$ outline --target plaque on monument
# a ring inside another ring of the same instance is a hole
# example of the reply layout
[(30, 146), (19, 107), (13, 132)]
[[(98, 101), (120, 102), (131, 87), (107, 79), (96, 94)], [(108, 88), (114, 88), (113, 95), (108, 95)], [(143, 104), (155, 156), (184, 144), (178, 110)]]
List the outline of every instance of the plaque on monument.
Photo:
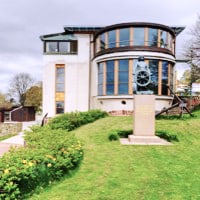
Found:
[(134, 95), (134, 129), (133, 134), (136, 136), (154, 136), (155, 134), (155, 96), (153, 95)]

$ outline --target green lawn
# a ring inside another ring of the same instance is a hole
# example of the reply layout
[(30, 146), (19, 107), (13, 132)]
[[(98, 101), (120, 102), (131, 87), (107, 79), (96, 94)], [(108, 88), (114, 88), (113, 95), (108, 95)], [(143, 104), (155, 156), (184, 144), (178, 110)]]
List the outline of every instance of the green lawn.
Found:
[(7, 134), (9, 135), (1, 136), (0, 137), (0, 141), (5, 140), (9, 138), (17, 135), (18, 134)]
[(165, 132), (177, 135), (179, 142), (175, 142), (170, 146), (123, 146), (117, 141), (110, 142), (107, 137), (112, 130), (127, 130), (132, 129), (132, 117), (108, 117), (97, 121), (91, 124), (86, 125), (74, 131), (78, 138), (84, 142), (84, 159), (81, 164), (79, 169), (72, 173), (61, 181), (54, 184), (39, 194), (32, 196), (31, 200), (37, 199), (44, 200), (144, 200), (195, 200), (200, 199), (200, 112), (196, 112), (197, 118), (191, 118), (187, 117), (182, 119), (164, 119), (156, 120), (156, 131), (161, 132)]

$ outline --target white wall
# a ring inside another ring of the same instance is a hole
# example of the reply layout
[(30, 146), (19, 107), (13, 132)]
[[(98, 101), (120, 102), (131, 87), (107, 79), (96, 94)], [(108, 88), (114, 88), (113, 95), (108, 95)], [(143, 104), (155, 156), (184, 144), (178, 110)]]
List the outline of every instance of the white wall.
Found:
[(90, 58), (89, 54), (90, 48), (89, 49), (90, 42), (89, 35), (83, 34), (75, 35), (78, 39), (78, 55), (44, 55), (43, 58), (44, 63), (43, 80), (43, 112), (44, 114), (48, 113), (48, 116), (51, 117), (55, 115), (55, 64), (65, 64), (65, 112), (76, 111), (84, 111), (88, 110), (89, 106), (89, 58)]

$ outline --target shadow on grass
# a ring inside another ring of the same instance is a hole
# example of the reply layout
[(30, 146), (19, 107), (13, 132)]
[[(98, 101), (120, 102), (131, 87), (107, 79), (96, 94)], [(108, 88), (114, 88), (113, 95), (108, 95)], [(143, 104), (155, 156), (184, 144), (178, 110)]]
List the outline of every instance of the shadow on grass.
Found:
[(156, 132), (156, 134), (157, 136), (166, 140), (169, 142), (179, 142), (179, 140), (177, 136), (178, 135), (173, 134), (170, 134), (165, 131), (160, 131)]
[[(129, 135), (133, 134), (133, 130), (114, 130), (110, 132), (108, 138), (111, 141), (119, 140), (119, 138), (128, 138)], [(167, 133), (169, 132), (163, 131), (160, 131), (156, 132), (156, 134), (157, 136), (166, 140), (169, 142), (179, 142), (179, 140), (177, 136), (178, 135), (172, 134)]]
[(194, 114), (193, 113), (191, 117), (189, 114), (183, 114), (182, 116), (178, 115), (171, 115), (169, 116), (165, 115), (161, 115), (156, 117), (156, 120), (164, 120), (162, 119), (169, 120), (182, 120), (182, 121), (190, 119), (196, 118), (198, 117)]
[(119, 138), (128, 138), (128, 134), (129, 135), (133, 133), (133, 130), (112, 130), (109, 134), (108, 138), (110, 141), (119, 140)]

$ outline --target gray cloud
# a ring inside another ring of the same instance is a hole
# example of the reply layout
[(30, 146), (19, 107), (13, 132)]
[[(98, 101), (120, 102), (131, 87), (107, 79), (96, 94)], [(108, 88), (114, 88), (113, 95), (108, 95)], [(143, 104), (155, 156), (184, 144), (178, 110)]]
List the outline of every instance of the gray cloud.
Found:
[[(0, 86), (0, 90), (6, 91), (6, 86), (10, 75), (23, 71), (28, 72), (37, 77), (42, 77), (42, 43), (38, 36), (52, 33), (63, 32), (64, 25), (107, 25), (124, 22), (139, 21), (146, 21), (166, 24), (167, 25), (184, 25), (189, 26), (193, 23), (195, 23), (195, 16), (197, 15), (200, 4), (199, 0), (188, 1), (188, 0), (162, 0), (139, 0), (141, 1), (128, 0), (61, 0), (1, 0), (0, 11)], [(179, 49), (184, 41), (184, 36), (178, 43)]]

